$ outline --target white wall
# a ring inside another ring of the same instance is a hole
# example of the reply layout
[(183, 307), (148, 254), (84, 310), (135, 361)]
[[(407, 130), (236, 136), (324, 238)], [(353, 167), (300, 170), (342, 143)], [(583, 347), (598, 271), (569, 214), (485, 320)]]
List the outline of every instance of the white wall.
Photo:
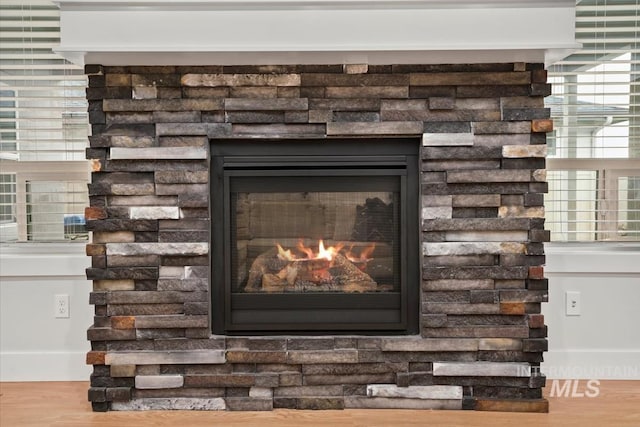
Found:
[[(549, 352), (545, 354), (545, 362), (541, 370), (550, 378), (607, 379), (640, 379), (640, 311), (637, 306), (640, 301), (640, 244), (619, 244), (603, 242), (595, 244), (546, 244), (547, 264), (545, 272), (549, 280), (549, 303), (542, 305), (549, 331)], [(579, 291), (581, 298), (581, 316), (567, 316), (565, 312), (565, 295), (567, 291)]]
[[(88, 380), (92, 368), (85, 365), (85, 357), (90, 345), (86, 338), (86, 330), (92, 324), (93, 306), (89, 306), (89, 293), (93, 284), (85, 278), (85, 268), (89, 266), (90, 260), (84, 253), (85, 244), (56, 245), (46, 244), (0, 245), (0, 381), (49, 381)], [(70, 303), (70, 318), (54, 318), (54, 298), (55, 294), (68, 294)]]
[[(549, 352), (545, 354), (544, 372), (551, 378), (620, 379), (640, 379), (640, 311), (637, 307), (640, 300), (640, 245), (627, 246), (603, 243), (584, 245), (548, 244), (546, 273), (550, 280), (549, 291), (550, 302), (542, 305), (549, 331)], [(37, 381), (88, 380), (91, 370), (85, 363), (85, 355), (90, 346), (86, 339), (86, 329), (91, 325), (93, 308), (88, 302), (92, 283), (84, 278), (84, 269), (89, 266), (89, 258), (84, 256), (84, 244), (59, 246), (28, 244), (10, 248), (0, 245), (0, 381)], [(574, 317), (565, 316), (565, 291), (581, 291), (582, 315)], [(54, 319), (54, 298), (55, 294), (68, 294), (70, 298), (70, 319)]]

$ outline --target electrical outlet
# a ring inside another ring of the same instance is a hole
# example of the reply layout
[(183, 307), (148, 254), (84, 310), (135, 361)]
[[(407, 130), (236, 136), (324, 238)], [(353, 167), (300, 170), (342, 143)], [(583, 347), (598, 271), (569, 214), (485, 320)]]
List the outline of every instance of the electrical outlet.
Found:
[(70, 318), (69, 309), (69, 295), (65, 294), (59, 294), (54, 296), (54, 318)]
[(581, 313), (581, 296), (580, 292), (576, 291), (567, 291), (565, 295), (566, 295), (566, 308), (565, 312), (567, 316), (579, 316)]

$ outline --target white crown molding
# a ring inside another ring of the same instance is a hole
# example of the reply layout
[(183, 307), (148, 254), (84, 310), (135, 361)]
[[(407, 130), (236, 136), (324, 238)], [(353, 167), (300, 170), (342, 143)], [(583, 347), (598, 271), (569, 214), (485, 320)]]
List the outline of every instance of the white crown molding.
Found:
[(318, 64), (362, 64), (377, 65), (400, 64), (448, 64), (520, 62), (531, 63), (544, 63), (547, 67), (559, 61), (578, 49), (579, 44), (551, 49), (483, 50), (433, 50), (362, 51), (242, 51), (229, 52), (219, 51), (174, 51), (128, 50), (118, 49), (87, 52), (80, 50), (56, 51), (69, 60), (77, 65), (94, 64), (117, 66), (137, 65), (142, 66), (165, 65), (185, 66), (214, 65), (278, 65), (297, 64), (301, 65)]

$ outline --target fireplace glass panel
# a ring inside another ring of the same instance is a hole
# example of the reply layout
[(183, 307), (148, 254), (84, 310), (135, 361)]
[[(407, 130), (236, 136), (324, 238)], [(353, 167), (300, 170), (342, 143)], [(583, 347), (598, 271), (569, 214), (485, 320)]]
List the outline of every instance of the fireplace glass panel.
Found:
[[(345, 293), (398, 292), (400, 287), (399, 266), (399, 191), (315, 191), (311, 192), (233, 192), (231, 197), (232, 213), (231, 230), (232, 262), (231, 285), (233, 293), (300, 293), (333, 292)], [(392, 185), (396, 177), (389, 177), (386, 186)]]

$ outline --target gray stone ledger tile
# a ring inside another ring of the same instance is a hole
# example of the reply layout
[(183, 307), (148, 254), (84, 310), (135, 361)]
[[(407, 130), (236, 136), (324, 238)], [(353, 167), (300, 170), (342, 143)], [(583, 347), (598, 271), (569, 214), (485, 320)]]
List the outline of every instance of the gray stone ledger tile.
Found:
[(224, 398), (144, 398), (142, 399), (135, 399), (128, 402), (113, 402), (111, 408), (113, 411), (134, 411), (157, 410), (227, 410)]
[(386, 338), (382, 340), (382, 351), (394, 351), (392, 352), (404, 351), (417, 352), (415, 351), (426, 352), (466, 351), (478, 351), (478, 341), (475, 339), (425, 339), (418, 337), (416, 338)]
[(526, 250), (526, 245), (522, 243), (510, 242), (453, 242), (435, 243), (425, 242), (423, 245), (423, 255), (428, 256), (453, 256), (483, 254), (524, 254)]
[(140, 389), (160, 389), (179, 388), (184, 385), (184, 377), (180, 375), (157, 375), (143, 376), (139, 375), (135, 377), (135, 388)]
[(129, 215), (131, 219), (180, 219), (180, 210), (178, 207), (170, 206), (144, 206), (142, 207), (133, 207), (129, 208)]
[(433, 362), (433, 376), (461, 376), (484, 377), (492, 376), (509, 377), (531, 377), (531, 367), (528, 363), (512, 362), (482, 362), (466, 363), (444, 362)]
[(208, 159), (207, 150), (202, 147), (153, 147), (141, 148), (115, 147), (110, 150), (110, 160), (168, 160), (191, 159)]
[(419, 122), (409, 122), (369, 122), (371, 123), (355, 122), (327, 123), (327, 135), (416, 135), (422, 133), (423, 125)]
[(226, 359), (224, 350), (195, 350), (193, 351), (149, 351), (127, 352), (108, 352), (105, 357), (105, 365), (129, 365), (131, 364), (140, 365), (175, 364), (220, 364), (225, 363)]
[(420, 386), (398, 387), (397, 385), (379, 384), (367, 385), (367, 396), (372, 397), (406, 398), (421, 399), (462, 399), (463, 395), (462, 386), (445, 386), (441, 385), (427, 386)]
[(474, 136), (470, 133), (424, 133), (422, 136), (422, 142), (423, 146), (472, 146), (474, 143)]
[(107, 255), (147, 255), (151, 254), (160, 255), (168, 255), (185, 256), (204, 255), (208, 254), (208, 243), (192, 242), (172, 243), (168, 242), (166, 243), (107, 243)]
[(529, 157), (542, 158), (546, 157), (547, 153), (547, 145), (532, 145), (524, 146), (515, 145), (511, 146), (502, 146), (502, 156), (506, 158), (527, 158)]

